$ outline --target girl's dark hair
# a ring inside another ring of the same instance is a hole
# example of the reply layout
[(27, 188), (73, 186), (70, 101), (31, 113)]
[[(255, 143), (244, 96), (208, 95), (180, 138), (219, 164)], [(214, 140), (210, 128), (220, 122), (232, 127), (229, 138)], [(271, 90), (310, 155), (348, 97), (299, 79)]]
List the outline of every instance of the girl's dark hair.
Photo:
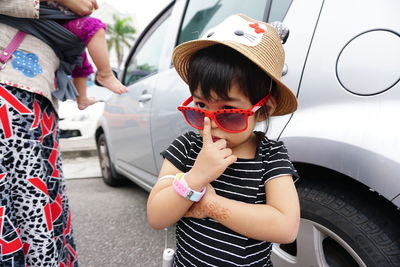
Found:
[[(210, 101), (212, 92), (222, 99), (229, 100), (228, 95), (232, 80), (238, 83), (243, 94), (249, 98), (250, 102), (254, 105), (269, 93), (271, 78), (255, 64), (243, 55), (231, 48), (226, 46), (217, 44), (203, 49), (194, 54), (189, 65), (188, 76), (190, 90), (192, 94), (200, 87), (203, 97)], [(279, 99), (278, 91), (273, 80), (271, 91), (272, 95), (275, 99)], [(268, 119), (268, 114), (265, 106), (256, 112), (262, 114)]]

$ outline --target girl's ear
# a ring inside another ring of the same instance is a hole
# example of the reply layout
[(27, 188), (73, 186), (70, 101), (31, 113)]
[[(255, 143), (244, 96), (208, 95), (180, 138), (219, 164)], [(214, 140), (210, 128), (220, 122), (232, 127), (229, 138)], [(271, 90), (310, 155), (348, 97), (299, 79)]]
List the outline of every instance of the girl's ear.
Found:
[(265, 107), (267, 112), (263, 112), (258, 114), (257, 117), (257, 122), (259, 122), (263, 121), (267, 119), (267, 115), (269, 118), (274, 112), (276, 108), (277, 104), (277, 103), (274, 97), (272, 95), (266, 103), (265, 102)]
[(266, 103), (267, 108), (268, 112), (268, 115), (269, 117), (274, 113), (277, 106), (277, 103), (274, 97), (272, 95)]

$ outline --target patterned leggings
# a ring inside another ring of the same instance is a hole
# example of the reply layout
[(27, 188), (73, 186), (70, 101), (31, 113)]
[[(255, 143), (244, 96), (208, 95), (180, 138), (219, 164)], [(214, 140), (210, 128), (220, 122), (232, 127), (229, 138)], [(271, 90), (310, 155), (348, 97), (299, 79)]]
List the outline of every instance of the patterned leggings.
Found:
[(50, 101), (43, 96), (9, 86), (0, 84), (0, 266), (78, 266), (72, 234), (71, 219), (61, 165), (61, 159), (58, 144), (58, 118)]

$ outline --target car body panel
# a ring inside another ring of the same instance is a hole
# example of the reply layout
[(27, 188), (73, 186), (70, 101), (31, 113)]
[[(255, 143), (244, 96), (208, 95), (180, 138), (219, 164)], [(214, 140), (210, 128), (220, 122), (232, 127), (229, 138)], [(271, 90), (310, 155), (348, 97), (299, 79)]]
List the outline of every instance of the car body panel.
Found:
[(150, 133), (150, 114), (151, 102), (149, 98), (153, 92), (157, 77), (152, 75), (128, 87), (130, 92), (110, 100), (108, 104), (123, 107), (121, 113), (115, 114), (109, 113), (107, 116), (115, 115), (108, 120), (115, 122), (119, 122), (120, 127), (111, 127), (110, 132), (110, 141), (114, 144), (113, 150), (116, 169), (122, 168), (129, 170), (135, 166), (154, 174), (157, 172), (153, 161), (153, 154), (151, 149), (152, 143)]
[[(288, 27), (290, 31), (289, 37), (284, 45), (285, 51), (285, 64), (287, 68), (287, 74), (282, 77), (282, 80), (297, 96), (300, 85), (303, 70), (315, 29), (323, 2), (323, 0), (309, 0), (306, 6), (302, 1), (293, 1), (289, 10), (284, 19), (284, 25)], [(278, 139), (284, 128), (290, 119), (291, 115), (285, 115), (271, 118), (270, 128), (268, 132), (269, 139)]]
[[(369, 8), (360, 9), (358, 1), (341, 1), (325, 1), (324, 5), (305, 68), (298, 97), (299, 108), (292, 118), (281, 137), (287, 146), (293, 161), (304, 162), (332, 169), (364, 184), (391, 201), (400, 191), (399, 175), (400, 167), (400, 155), (399, 124), (395, 123), (400, 112), (400, 83), (396, 84), (388, 90), (380, 94), (362, 96), (351, 93), (342, 87), (337, 78), (335, 67), (339, 55), (343, 47), (356, 36), (370, 29), (397, 29), (400, 22), (399, 16), (393, 14), (389, 16), (381, 16), (377, 19), (371, 20), (374, 14), (389, 14), (400, 10), (400, 2), (390, 1), (392, 5), (383, 5), (375, 1), (368, 1)], [(358, 23), (350, 23), (356, 9)], [(347, 67), (349, 71), (357, 72), (353, 64)], [(375, 77), (361, 77), (365, 79), (372, 79)], [(397, 5), (397, 9), (392, 8)]]

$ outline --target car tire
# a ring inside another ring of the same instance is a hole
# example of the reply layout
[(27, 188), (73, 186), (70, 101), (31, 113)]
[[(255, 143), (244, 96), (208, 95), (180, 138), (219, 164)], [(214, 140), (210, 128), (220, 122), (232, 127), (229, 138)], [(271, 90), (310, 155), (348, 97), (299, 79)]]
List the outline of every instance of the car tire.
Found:
[(117, 173), (109, 155), (109, 151), (105, 135), (103, 132), (102, 134), (100, 134), (97, 140), (97, 149), (99, 157), (99, 159), (103, 180), (107, 185), (114, 186), (122, 185), (125, 181), (126, 180), (124, 177)]
[(286, 245), (273, 245), (273, 258), (274, 266), (280, 267), (289, 266), (328, 266), (332, 267), (361, 266), (376, 267), (387, 266), (400, 266), (400, 226), (399, 212), (388, 204), (378, 200), (378, 196), (368, 191), (363, 192), (357, 187), (325, 179), (305, 179), (297, 184), (301, 207), (301, 220), (299, 232), (297, 239), (294, 243)]

